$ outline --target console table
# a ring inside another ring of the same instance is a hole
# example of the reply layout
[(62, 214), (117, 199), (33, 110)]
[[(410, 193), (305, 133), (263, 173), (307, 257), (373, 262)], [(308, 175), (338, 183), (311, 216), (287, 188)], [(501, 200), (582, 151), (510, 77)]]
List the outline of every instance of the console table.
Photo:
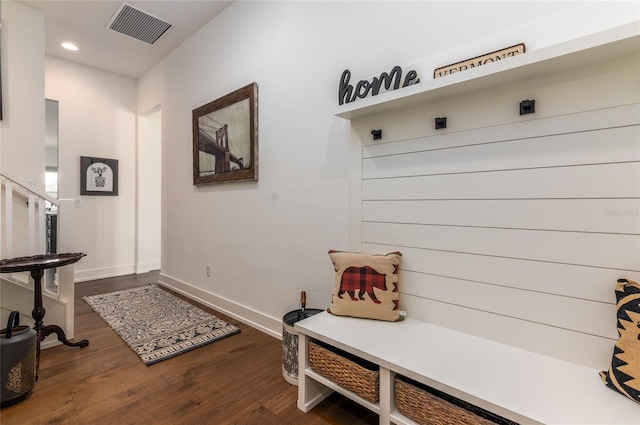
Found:
[(6, 259), (0, 260), (0, 273), (30, 272), (34, 282), (34, 308), (32, 312), (32, 316), (35, 321), (34, 329), (37, 333), (36, 354), (36, 382), (38, 378), (40, 351), (40, 343), (48, 336), (54, 332), (57, 336), (59, 341), (68, 346), (75, 347), (86, 347), (90, 342), (86, 339), (76, 342), (70, 342), (66, 337), (64, 330), (60, 327), (56, 325), (44, 325), (43, 320), (46, 311), (43, 305), (42, 294), (42, 279), (45, 269), (61, 267), (75, 263), (87, 254), (81, 253), (65, 253), (63, 254), (47, 254)]

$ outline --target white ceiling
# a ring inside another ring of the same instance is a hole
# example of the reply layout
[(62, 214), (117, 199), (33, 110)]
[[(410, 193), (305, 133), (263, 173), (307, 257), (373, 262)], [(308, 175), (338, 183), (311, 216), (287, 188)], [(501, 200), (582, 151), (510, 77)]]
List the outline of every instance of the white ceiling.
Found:
[[(159, 62), (228, 6), (233, 1), (209, 0), (162, 0), (146, 1), (128, 0), (124, 2), (153, 16), (170, 23), (172, 27), (153, 45), (138, 41), (106, 29), (108, 23), (123, 2), (119, 0), (16, 0), (21, 3), (43, 12), (45, 17), (45, 49), (47, 54), (128, 77), (137, 79)], [(63, 49), (59, 44), (65, 41), (73, 42), (80, 48), (74, 52)]]

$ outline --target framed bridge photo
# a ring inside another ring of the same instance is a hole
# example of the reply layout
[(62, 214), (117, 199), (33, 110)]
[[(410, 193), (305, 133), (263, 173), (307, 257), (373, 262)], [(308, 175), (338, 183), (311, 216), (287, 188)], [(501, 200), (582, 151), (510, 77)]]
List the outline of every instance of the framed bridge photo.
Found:
[(258, 116), (257, 83), (253, 83), (246, 86), (193, 110), (193, 185), (216, 183), (240, 181), (258, 181)]

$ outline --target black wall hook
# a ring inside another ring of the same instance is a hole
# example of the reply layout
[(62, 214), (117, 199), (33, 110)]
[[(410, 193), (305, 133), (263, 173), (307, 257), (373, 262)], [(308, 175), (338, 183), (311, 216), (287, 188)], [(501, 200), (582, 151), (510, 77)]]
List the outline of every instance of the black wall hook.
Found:
[(443, 129), (447, 127), (447, 118), (445, 117), (438, 117), (436, 118), (435, 119), (435, 129)]
[(373, 137), (373, 140), (378, 140), (382, 138), (382, 130), (372, 130), (371, 133)]
[(530, 114), (535, 112), (535, 100), (524, 100), (520, 102), (520, 115)]

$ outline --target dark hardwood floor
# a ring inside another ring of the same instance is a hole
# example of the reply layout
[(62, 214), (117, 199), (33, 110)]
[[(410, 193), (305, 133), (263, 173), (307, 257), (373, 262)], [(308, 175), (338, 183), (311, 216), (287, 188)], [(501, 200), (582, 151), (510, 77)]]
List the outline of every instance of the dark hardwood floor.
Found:
[(154, 365), (146, 366), (108, 325), (82, 300), (83, 296), (104, 293), (157, 282), (158, 273), (150, 273), (77, 283), (75, 298), (75, 340), (88, 338), (91, 344), (83, 349), (61, 345), (42, 351), (39, 381), (25, 400), (0, 410), (0, 424), (5, 425), (48, 424), (257, 424), (263, 425), (296, 424), (378, 424), (378, 416), (342, 396), (334, 394), (306, 415), (296, 408), (297, 387), (287, 383), (281, 375), (282, 342), (242, 323), (201, 305), (200, 307), (241, 328), (241, 333)]

